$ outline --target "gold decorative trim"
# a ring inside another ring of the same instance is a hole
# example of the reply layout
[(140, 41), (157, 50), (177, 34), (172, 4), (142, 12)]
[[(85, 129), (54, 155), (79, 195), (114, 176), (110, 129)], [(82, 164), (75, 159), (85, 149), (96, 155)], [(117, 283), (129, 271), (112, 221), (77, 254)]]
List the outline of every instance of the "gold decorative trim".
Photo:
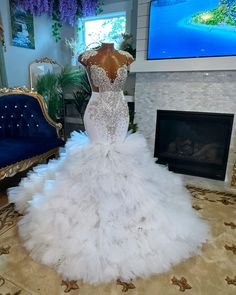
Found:
[(196, 204), (191, 206), (193, 207), (192, 208), (198, 211), (201, 210), (202, 210), (202, 208)]
[(183, 292), (188, 289), (192, 289), (192, 286), (188, 284), (187, 279), (183, 277), (182, 276), (180, 280), (179, 280), (174, 276), (171, 280), (172, 284), (175, 285), (179, 286), (179, 291)]
[[(10, 203), (1, 207), (0, 208), (0, 218), (1, 216), (1, 215), (8, 212), (8, 211), (12, 211), (10, 212), (14, 211), (15, 208), (14, 203)], [(0, 231), (2, 229), (1, 225), (0, 227)]]
[(21, 161), (8, 166), (4, 167), (0, 169), (0, 180), (4, 179), (4, 178), (13, 176), (17, 173), (25, 170), (32, 166), (34, 164), (42, 162), (50, 157), (50, 156), (55, 155), (55, 156), (58, 155), (58, 148), (56, 148), (51, 150), (50, 150), (40, 155), (24, 160)]
[(122, 287), (122, 292), (126, 292), (130, 289), (134, 289), (136, 288), (134, 284), (131, 282), (133, 281), (129, 282), (124, 282), (119, 279), (117, 281), (117, 285), (121, 285), (123, 288)]
[(0, 235), (2, 235), (6, 232), (11, 228), (14, 227), (17, 222), (17, 218), (19, 215), (15, 210), (14, 204), (12, 203), (9, 204), (1, 208), (0, 209)]
[(58, 64), (56, 61), (47, 57), (43, 57), (39, 59), (37, 59), (30, 64), (37, 63), (45, 63), (54, 64)]
[[(187, 188), (190, 192), (193, 198), (194, 198), (201, 201), (203, 200), (209, 202), (216, 203), (220, 203), (224, 205), (225, 206), (231, 205), (235, 205), (236, 203), (236, 194), (224, 191), (219, 191), (201, 188), (190, 185), (185, 186), (187, 187)], [(211, 194), (210, 193), (220, 197), (221, 198), (216, 198), (213, 200), (206, 196), (207, 194)], [(198, 209), (193, 206), (194, 209), (198, 210)]]
[(235, 277), (231, 279), (228, 275), (225, 279), (225, 281), (226, 281), (228, 285), (232, 285), (231, 284), (235, 286), (236, 286), (236, 276), (233, 276)]
[(228, 205), (233, 205), (235, 204), (228, 199), (224, 197), (219, 200), (216, 201), (223, 203), (222, 204), (227, 206)]
[(5, 283), (5, 279), (0, 275), (0, 287), (2, 287)]
[(8, 88), (4, 88), (0, 89), (0, 97), (3, 96), (15, 94), (23, 94), (28, 95), (36, 99), (37, 99), (38, 102), (40, 106), (44, 116), (48, 123), (56, 129), (58, 137), (60, 137), (60, 130), (62, 129), (62, 125), (63, 124), (54, 122), (49, 116), (48, 114), (46, 105), (41, 95), (39, 94), (35, 91), (30, 90), (25, 86), (20, 86), (22, 87)]
[(236, 188), (236, 162), (233, 167), (233, 169), (231, 181), (231, 186), (232, 186)]
[[(4, 286), (6, 282), (6, 280), (4, 279), (5, 278), (0, 275), (0, 287)], [(13, 293), (9, 293), (9, 292), (5, 294), (8, 295), (18, 295), (22, 294), (21, 291), (23, 290), (19, 290)], [(0, 293), (0, 295), (2, 295), (2, 293)]]
[(236, 224), (232, 222), (224, 222), (224, 225), (227, 226), (228, 226), (232, 229), (236, 229)]
[(224, 246), (226, 250), (231, 251), (232, 251), (233, 254), (236, 255), (236, 245), (232, 244), (232, 246), (230, 246), (226, 244), (225, 246)]
[[(48, 64), (52, 66), (53, 67), (58, 66), (62, 71), (63, 66), (54, 60), (50, 58), (46, 57), (42, 57), (42, 58), (34, 60), (34, 61), (29, 64), (29, 75), (30, 85), (31, 89), (32, 89), (34, 85), (33, 84), (33, 72), (34, 72), (32, 68), (33, 68), (34, 65), (41, 64)], [(46, 75), (46, 72), (45, 73)]]
[(14, 92), (15, 94), (15, 92), (20, 94), (24, 94), (28, 93), (26, 94), (31, 93), (29, 94), (36, 93), (37, 95), (37, 92), (30, 90), (25, 86), (20, 86), (18, 87), (9, 88), (3, 87), (5, 88), (0, 88), (0, 95), (2, 95)]
[(223, 196), (227, 197), (231, 197), (236, 198), (236, 194), (234, 193), (232, 193), (224, 191), (220, 191), (208, 189), (204, 188), (196, 187), (192, 185), (186, 185), (186, 187), (192, 194), (192, 192), (196, 192), (202, 195), (205, 195), (207, 193), (214, 193), (214, 194)]
[(8, 247), (0, 247), (0, 257), (2, 255), (9, 254), (10, 253), (9, 249), (10, 251), (11, 246), (6, 246)]
[(66, 290), (65, 288), (64, 293), (68, 293), (72, 290), (76, 290), (80, 288), (79, 287), (76, 280), (68, 281), (62, 280), (61, 285), (62, 286), (66, 286)]

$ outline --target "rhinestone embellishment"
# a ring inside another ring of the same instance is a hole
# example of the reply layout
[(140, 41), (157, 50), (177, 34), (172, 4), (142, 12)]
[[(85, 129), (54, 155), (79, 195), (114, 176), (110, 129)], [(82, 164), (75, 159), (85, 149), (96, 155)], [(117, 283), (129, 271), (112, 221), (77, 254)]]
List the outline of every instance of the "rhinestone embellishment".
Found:
[(116, 77), (112, 83), (111, 79), (108, 76), (106, 71), (102, 67), (95, 65), (93, 65), (89, 68), (91, 76), (91, 79), (94, 85), (99, 88), (99, 95), (95, 100), (91, 100), (88, 105), (87, 108), (90, 120), (94, 121), (98, 129), (101, 134), (105, 135), (108, 141), (112, 142), (119, 138), (122, 133), (123, 135), (124, 130), (127, 130), (129, 119), (128, 107), (124, 97), (122, 89), (126, 80), (127, 74), (127, 66), (125, 65), (117, 69), (117, 73)]
[(127, 75), (127, 66), (125, 65), (117, 69), (117, 75), (113, 82), (112, 83), (110, 79), (108, 76), (106, 71), (101, 67), (96, 65), (91, 65), (90, 68), (91, 78), (94, 85), (99, 88), (99, 92), (114, 91), (122, 91), (124, 85), (126, 81)]
[(128, 52), (126, 51), (118, 50), (119, 53), (127, 57), (128, 58), (134, 59), (132, 55)]
[(97, 51), (93, 50), (90, 50), (86, 51), (83, 53), (81, 58), (82, 62), (86, 62), (90, 57), (97, 55)]

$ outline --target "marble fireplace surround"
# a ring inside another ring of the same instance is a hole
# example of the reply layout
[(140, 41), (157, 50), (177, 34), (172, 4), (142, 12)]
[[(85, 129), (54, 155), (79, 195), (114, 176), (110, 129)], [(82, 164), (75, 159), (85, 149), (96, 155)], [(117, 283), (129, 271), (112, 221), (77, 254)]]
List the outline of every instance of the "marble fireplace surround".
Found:
[(145, 135), (152, 153), (154, 152), (154, 146), (156, 123), (156, 110), (168, 110), (191, 111), (225, 113), (232, 113), (235, 115), (233, 127), (229, 154), (225, 182), (230, 183), (232, 175), (233, 166), (236, 159), (236, 126), (235, 122), (236, 118), (236, 71), (221, 71), (195, 72), (162, 72), (136, 73), (135, 104), (135, 116), (139, 131)]

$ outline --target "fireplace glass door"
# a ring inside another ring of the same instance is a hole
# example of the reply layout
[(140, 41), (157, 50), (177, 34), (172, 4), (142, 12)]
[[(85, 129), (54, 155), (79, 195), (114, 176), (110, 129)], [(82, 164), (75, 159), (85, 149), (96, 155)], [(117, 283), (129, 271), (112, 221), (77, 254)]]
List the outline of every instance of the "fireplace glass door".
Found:
[(157, 162), (163, 164), (168, 164), (169, 169), (181, 173), (217, 179), (224, 180), (225, 176), (230, 142), (234, 114), (209, 113), (172, 111), (158, 110), (157, 115), (156, 137), (155, 144), (155, 155), (158, 159)]

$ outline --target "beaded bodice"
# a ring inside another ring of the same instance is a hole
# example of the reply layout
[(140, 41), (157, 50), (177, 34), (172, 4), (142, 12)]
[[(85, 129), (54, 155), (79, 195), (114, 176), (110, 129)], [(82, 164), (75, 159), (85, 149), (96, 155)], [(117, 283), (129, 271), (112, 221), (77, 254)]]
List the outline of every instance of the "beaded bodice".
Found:
[(116, 77), (113, 82), (108, 76), (107, 73), (102, 67), (95, 65), (91, 65), (89, 69), (90, 71), (92, 81), (94, 85), (94, 86), (98, 87), (100, 93), (101, 92), (112, 91), (117, 92), (122, 91), (127, 77), (127, 66), (125, 65), (117, 69), (117, 73)]
[[(127, 75), (127, 64), (124, 64), (117, 68), (114, 68), (115, 74), (114, 79), (109, 78), (109, 72), (105, 70), (102, 66), (96, 64), (94, 60), (89, 58), (96, 56), (98, 52), (94, 50), (83, 53), (82, 60), (86, 66), (91, 82), (100, 92), (93, 92), (85, 113), (84, 120), (87, 133), (92, 141), (101, 142), (115, 142), (124, 140), (125, 136), (126, 136), (129, 122), (129, 116), (128, 107), (123, 94), (123, 90)], [(122, 50), (120, 54), (126, 55)]]

